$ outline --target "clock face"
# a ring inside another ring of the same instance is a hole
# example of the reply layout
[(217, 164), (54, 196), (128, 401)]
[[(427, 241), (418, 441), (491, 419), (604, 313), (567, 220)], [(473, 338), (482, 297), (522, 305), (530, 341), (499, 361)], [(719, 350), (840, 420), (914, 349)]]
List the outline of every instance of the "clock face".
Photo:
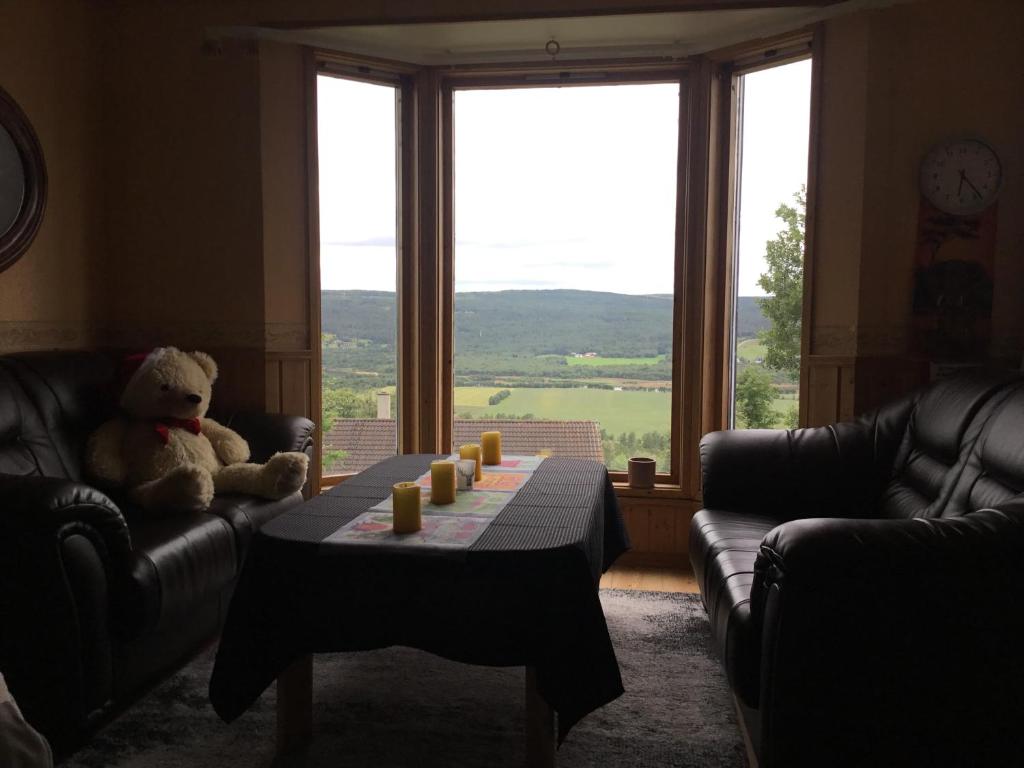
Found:
[(972, 139), (960, 139), (942, 143), (932, 148), (923, 160), (920, 171), (921, 192), (929, 202), (943, 212), (963, 216), (975, 214), (989, 207), (995, 200), (1001, 184), (1001, 164), (995, 152), (983, 141)]

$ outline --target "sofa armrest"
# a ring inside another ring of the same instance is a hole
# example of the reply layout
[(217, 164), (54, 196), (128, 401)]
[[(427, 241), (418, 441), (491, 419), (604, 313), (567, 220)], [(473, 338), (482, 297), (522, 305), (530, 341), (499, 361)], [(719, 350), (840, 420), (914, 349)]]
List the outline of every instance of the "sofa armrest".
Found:
[(312, 458), (314, 423), (306, 417), (255, 412), (237, 412), (221, 423), (239, 433), (249, 444), (252, 462), (263, 463), (275, 453), (289, 451), (303, 452)]
[(51, 740), (73, 739), (77, 728), (109, 701), (113, 691), (109, 629), (111, 597), (129, 561), (131, 542), (125, 521), (117, 506), (102, 493), (86, 485), (60, 478), (0, 475), (0, 618), (0, 663), (26, 717)]
[(810, 519), (787, 522), (766, 535), (756, 567), (751, 610), (762, 626), (760, 707), (763, 765), (875, 765), (883, 754), (888, 764), (1004, 764), (1007, 757), (1024, 750), (1024, 735), (1012, 721), (1024, 682), (1024, 619), (1018, 607), (1024, 603), (1024, 501), (1015, 501), (1000, 509), (981, 510), (961, 518), (901, 520)]
[(22, 534), (60, 534), (62, 529), (88, 529), (110, 557), (115, 559), (126, 556), (131, 550), (130, 534), (124, 518), (118, 506), (99, 490), (84, 484), (61, 478), (0, 474), (0, 529), (7, 536)]

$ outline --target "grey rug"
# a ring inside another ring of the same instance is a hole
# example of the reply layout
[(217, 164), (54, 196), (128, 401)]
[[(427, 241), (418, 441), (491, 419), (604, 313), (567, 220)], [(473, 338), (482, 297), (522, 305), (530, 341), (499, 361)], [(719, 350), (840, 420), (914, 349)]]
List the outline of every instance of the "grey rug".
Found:
[[(204, 653), (99, 733), (88, 746), (63, 763), (70, 768), (161, 767), (229, 768), (301, 765), (311, 768), (380, 768), (477, 766), (491, 768), (523, 766), (523, 668), (490, 668), (456, 664), (413, 649), (395, 648), (378, 651), (315, 656), (314, 673), (314, 743), (299, 762), (274, 763), (275, 686), (271, 686), (247, 713), (230, 726), (221, 722), (208, 704), (207, 687), (213, 659), (212, 652)], [(745, 754), (726, 680), (712, 648), (708, 622), (697, 595), (603, 589), (601, 596), (627, 692), (616, 701), (587, 717), (572, 730), (557, 755), (558, 768), (605, 766), (732, 768), (746, 765)]]

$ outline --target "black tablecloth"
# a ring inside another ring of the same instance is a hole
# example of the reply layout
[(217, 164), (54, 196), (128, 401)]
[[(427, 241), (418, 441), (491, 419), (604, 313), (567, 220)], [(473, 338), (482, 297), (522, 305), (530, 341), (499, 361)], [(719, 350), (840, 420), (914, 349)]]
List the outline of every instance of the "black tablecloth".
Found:
[(560, 741), (583, 716), (618, 697), (624, 689), (598, 596), (599, 575), (630, 545), (605, 466), (591, 461), (549, 457), (469, 548), (452, 557), (413, 550), (395, 552), (371, 547), (321, 547), (324, 538), (390, 494), (393, 483), (414, 479), (427, 470), (435, 455), (405, 455), (383, 461), (332, 490), (270, 521), (255, 535), (228, 612), (210, 684), (210, 703), (228, 723), (241, 715), (291, 662), (307, 653), (366, 650), (405, 644), (457, 661), (494, 666), (532, 665), (537, 668), (539, 693), (558, 713)]

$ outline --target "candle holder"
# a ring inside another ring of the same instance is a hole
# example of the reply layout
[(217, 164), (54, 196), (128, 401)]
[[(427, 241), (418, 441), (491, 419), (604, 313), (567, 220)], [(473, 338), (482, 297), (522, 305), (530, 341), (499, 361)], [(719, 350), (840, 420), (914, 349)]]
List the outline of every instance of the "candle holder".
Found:
[(482, 461), (481, 448), (479, 444), (467, 444), (460, 446), (459, 451), (460, 459), (471, 459), (475, 461), (475, 471), (474, 478), (477, 482), (482, 479)]
[(456, 464), (457, 482), (457, 490), (472, 490), (477, 469), (478, 463), (475, 459), (461, 459), (454, 464)]

